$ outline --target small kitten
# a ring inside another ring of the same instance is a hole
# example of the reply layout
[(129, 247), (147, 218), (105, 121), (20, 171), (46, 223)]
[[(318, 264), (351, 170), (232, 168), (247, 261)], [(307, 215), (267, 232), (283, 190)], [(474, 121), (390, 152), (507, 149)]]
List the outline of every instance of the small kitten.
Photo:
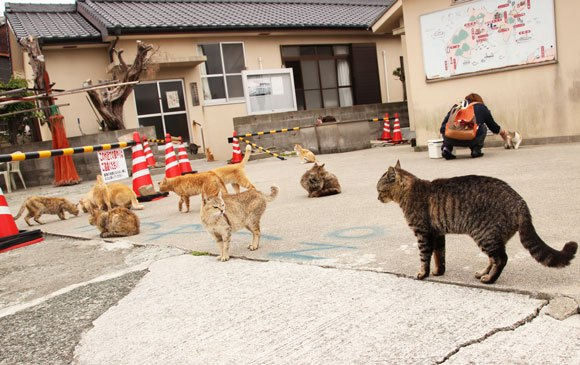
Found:
[(181, 197), (178, 204), (179, 211), (181, 212), (184, 201), (186, 205), (186, 213), (190, 211), (190, 196), (202, 194), (202, 200), (207, 198), (217, 196), (220, 191), (227, 194), (227, 190), (224, 183), (218, 175), (213, 172), (212, 171), (198, 173), (179, 176), (172, 178), (164, 178), (159, 184), (159, 191), (164, 192), (172, 191)]
[(495, 282), (499, 277), (508, 260), (505, 247), (508, 240), (518, 231), (523, 245), (537, 262), (549, 267), (566, 267), (574, 257), (578, 246), (576, 242), (567, 242), (561, 251), (556, 250), (547, 245), (536, 233), (529, 209), (523, 198), (504, 181), (490, 177), (472, 175), (438, 179), (432, 181), (422, 180), (401, 168), (398, 161), (395, 167), (389, 167), (377, 183), (378, 199), (385, 204), (392, 201), (398, 204), (402, 209), (408, 224), (417, 237), (421, 263), (417, 278), (423, 279), (429, 276), (431, 256), (433, 256), (434, 265), (433, 276), (443, 275), (445, 271), (445, 234), (466, 234), (472, 237), (482, 251), (489, 256), (488, 266), (474, 276), (483, 283), (490, 284)]
[(140, 231), (140, 221), (136, 214), (124, 207), (112, 208), (110, 211), (105, 211), (98, 209), (91, 209), (89, 219), (89, 223), (97, 227), (100, 231), (100, 237), (104, 238), (111, 237), (119, 237), (137, 235)]
[(26, 199), (24, 203), (21, 205), (20, 209), (14, 219), (18, 219), (27, 208), (28, 212), (24, 219), (29, 226), (33, 225), (29, 221), (32, 217), (38, 224), (43, 224), (39, 219), (42, 214), (56, 214), (61, 220), (65, 220), (65, 211), (78, 217), (79, 211), (77, 206), (65, 198), (33, 196)]
[(252, 189), (238, 194), (230, 195), (221, 193), (216, 197), (206, 199), (201, 212), (201, 221), (206, 229), (216, 240), (220, 253), (217, 260), (224, 261), (230, 260), (229, 249), (232, 233), (244, 228), (248, 229), (253, 235), (252, 243), (247, 247), (252, 251), (258, 249), (260, 237), (260, 221), (261, 217), (265, 211), (267, 203), (272, 201), (277, 197), (279, 190), (277, 186), (271, 186), (271, 195), (266, 195), (259, 191)]
[(337, 177), (333, 174), (329, 172), (324, 168), (325, 164), (319, 165), (316, 162), (313, 167), (304, 173), (300, 182), (302, 187), (309, 193), (308, 197), (321, 197), (330, 195), (341, 194), (341, 187)]
[(304, 148), (303, 149), (301, 145), (295, 143), (294, 150), (302, 161), (302, 163), (312, 163), (316, 162), (316, 156), (309, 150)]
[(245, 154), (242, 161), (239, 163), (216, 168), (211, 171), (218, 175), (222, 179), (225, 184), (231, 184), (237, 194), (240, 192), (240, 186), (241, 186), (247, 189), (255, 189), (254, 185), (250, 182), (245, 172), (245, 163), (249, 160), (251, 153), (251, 145), (247, 144), (245, 150)]
[(504, 143), (504, 148), (507, 149), (518, 149), (522, 141), (522, 137), (520, 133), (516, 131), (507, 131), (506, 140)]

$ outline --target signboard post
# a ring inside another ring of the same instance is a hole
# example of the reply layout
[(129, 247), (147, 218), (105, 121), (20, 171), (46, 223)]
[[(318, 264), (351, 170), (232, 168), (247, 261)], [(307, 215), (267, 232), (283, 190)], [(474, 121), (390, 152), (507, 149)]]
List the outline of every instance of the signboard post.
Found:
[(113, 149), (115, 150), (98, 151), (98, 157), (101, 173), (105, 182), (106, 183), (127, 178), (129, 178), (128, 171), (123, 149)]

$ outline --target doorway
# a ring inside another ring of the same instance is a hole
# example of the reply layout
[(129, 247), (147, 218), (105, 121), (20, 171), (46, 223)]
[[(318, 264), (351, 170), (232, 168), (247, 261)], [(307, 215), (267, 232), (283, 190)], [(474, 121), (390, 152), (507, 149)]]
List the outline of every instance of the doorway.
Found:
[(165, 80), (157, 81), (141, 82), (135, 86), (134, 90), (139, 126), (154, 126), (156, 133), (155, 139), (165, 139), (165, 134), (168, 133), (176, 137), (181, 136), (184, 141), (190, 142), (189, 126), (185, 102), (184, 86), (182, 80)]

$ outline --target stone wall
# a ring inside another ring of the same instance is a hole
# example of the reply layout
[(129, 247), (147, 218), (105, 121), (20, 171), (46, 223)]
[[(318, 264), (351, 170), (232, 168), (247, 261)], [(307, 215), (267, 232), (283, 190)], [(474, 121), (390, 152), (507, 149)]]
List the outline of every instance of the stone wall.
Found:
[[(234, 128), (239, 135), (243, 134), (297, 127), (301, 127), (300, 131), (253, 136), (248, 139), (262, 147), (279, 151), (292, 150), (294, 144), (300, 144), (316, 153), (325, 153), (344, 152), (366, 148), (370, 148), (370, 141), (378, 139), (382, 135), (383, 121), (375, 122), (367, 122), (366, 120), (376, 118), (383, 118), (385, 113), (389, 113), (391, 120), (391, 132), (393, 127), (394, 114), (398, 113), (401, 128), (409, 127), (408, 111), (406, 102), (396, 102), (392, 103), (360, 105), (349, 107), (320, 109), (249, 116), (234, 118)], [(326, 116), (330, 115), (336, 117), (337, 123), (330, 123), (321, 127), (313, 128), (318, 115)]]
[[(45, 158), (21, 161), (20, 166), (25, 182), (27, 186), (34, 186), (49, 185), (53, 183), (54, 176), (53, 163), (53, 158)], [(72, 137), (68, 138), (70, 147), (78, 147), (95, 145), (118, 142), (119, 137), (127, 135), (131, 135), (134, 131), (139, 131), (140, 135), (155, 136), (155, 132), (154, 127), (144, 127), (136, 129), (127, 129), (123, 130), (102, 132), (97, 134)], [(100, 173), (100, 168), (98, 162), (97, 152), (91, 153), (76, 154), (72, 156), (78, 174), (84, 180), (94, 180), (96, 175)], [(52, 141), (45, 141), (26, 144), (25, 145), (0, 148), (0, 154), (9, 154), (17, 151), (28, 152), (47, 150), (52, 150)], [(132, 164), (132, 155), (131, 148), (125, 148), (125, 157), (128, 169), (130, 174)], [(151, 144), (152, 150), (156, 151), (156, 144)], [(17, 186), (20, 187), (19, 179), (16, 179)]]

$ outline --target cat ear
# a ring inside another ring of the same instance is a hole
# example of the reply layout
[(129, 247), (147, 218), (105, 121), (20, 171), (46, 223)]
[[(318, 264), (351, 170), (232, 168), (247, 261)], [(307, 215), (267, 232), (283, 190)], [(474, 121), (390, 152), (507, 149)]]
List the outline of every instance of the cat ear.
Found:
[(389, 166), (387, 173), (387, 180), (393, 182), (391, 181), (395, 181), (396, 177), (396, 173), (395, 168), (394, 168), (391, 166)]
[(395, 166), (395, 169), (401, 169), (400, 161), (398, 159), (397, 162)]

